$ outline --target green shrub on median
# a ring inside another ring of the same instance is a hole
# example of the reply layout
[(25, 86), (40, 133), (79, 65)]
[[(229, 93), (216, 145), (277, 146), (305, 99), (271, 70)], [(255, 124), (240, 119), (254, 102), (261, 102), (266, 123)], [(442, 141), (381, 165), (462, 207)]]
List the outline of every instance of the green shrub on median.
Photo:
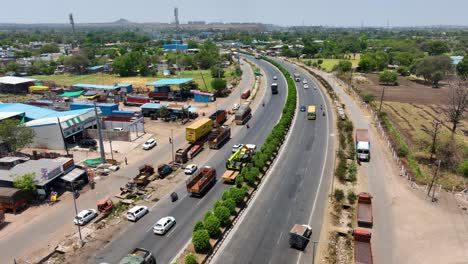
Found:
[(210, 236), (207, 230), (205, 229), (201, 229), (203, 230), (200, 230), (193, 232), (192, 237), (192, 244), (194, 245), (195, 251), (200, 252), (206, 251), (210, 249), (211, 247), (210, 243), (209, 242)]

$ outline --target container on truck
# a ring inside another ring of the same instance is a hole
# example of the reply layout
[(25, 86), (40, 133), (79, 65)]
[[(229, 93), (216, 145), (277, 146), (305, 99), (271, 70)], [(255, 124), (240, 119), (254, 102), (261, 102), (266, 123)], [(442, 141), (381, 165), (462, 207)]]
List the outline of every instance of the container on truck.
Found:
[(190, 142), (194, 142), (204, 137), (205, 136), (212, 130), (213, 126), (213, 122), (211, 119), (207, 118), (201, 118), (201, 119), (188, 126), (186, 129), (186, 140)]
[(294, 78), (296, 82), (300, 82), (300, 74), (298, 73), (294, 73)]
[(248, 90), (244, 91), (241, 95), (242, 100), (243, 99), (246, 99), (250, 97), (251, 92), (249, 88)]
[(175, 162), (180, 164), (184, 164), (190, 159), (192, 159), (203, 150), (203, 142), (197, 142), (193, 143), (187, 143), (185, 147), (178, 149), (175, 154)]
[(150, 98), (151, 97), (144, 96), (132, 95), (128, 95), (124, 100), (124, 105), (129, 106), (140, 106), (151, 101)]
[(156, 264), (156, 260), (152, 253), (149, 251), (145, 249), (141, 248), (135, 248), (134, 250), (119, 261), (119, 264)]
[(372, 196), (368, 193), (363, 192), (359, 194), (358, 195), (357, 216), (357, 218), (358, 226), (372, 228), (373, 224), (372, 202)]
[(291, 247), (296, 248), (302, 250), (304, 250), (306, 247), (312, 234), (312, 230), (310, 226), (306, 225), (295, 224), (291, 230), (290, 229), (289, 238), (289, 243)]
[(231, 131), (230, 127), (226, 126), (222, 126), (218, 128), (213, 130), (208, 137), (208, 141), (210, 149), (218, 149), (226, 142), (230, 139)]
[(194, 196), (200, 196), (204, 194), (208, 189), (214, 183), (216, 179), (216, 170), (212, 167), (208, 166), (204, 166), (206, 167), (203, 167), (194, 174), (187, 179), (186, 182), (187, 191), (193, 195)]
[(150, 92), (148, 93), (148, 97), (149, 97), (155, 100), (168, 100), (169, 96), (169, 92), (159, 91), (161, 92)]
[(278, 84), (276, 83), (272, 83), (271, 88), (272, 95), (273, 94), (278, 94)]
[(356, 228), (353, 232), (354, 242), (354, 259), (356, 264), (373, 264), (373, 259), (371, 245), (371, 234), (368, 230), (360, 228)]
[(370, 161), (370, 141), (368, 129), (356, 129), (356, 149), (357, 159), (360, 161)]
[(226, 183), (235, 183), (235, 181), (238, 175), (239, 175), (239, 171), (231, 170), (226, 170), (224, 174), (222, 176), (223, 181)]
[(239, 109), (236, 111), (235, 116), (235, 121), (237, 125), (243, 125), (248, 122), (248, 121), (252, 116), (251, 109), (249, 105), (241, 105)]
[(209, 118), (212, 120), (213, 120), (214, 124), (213, 123), (214, 127), (216, 127), (221, 126), (227, 119), (227, 111), (225, 110), (217, 110), (216, 112), (212, 114)]

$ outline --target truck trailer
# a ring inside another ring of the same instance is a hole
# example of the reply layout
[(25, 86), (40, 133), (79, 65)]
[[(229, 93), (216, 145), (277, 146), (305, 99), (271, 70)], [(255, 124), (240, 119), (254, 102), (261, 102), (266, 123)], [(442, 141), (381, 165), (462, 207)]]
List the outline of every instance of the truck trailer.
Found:
[(370, 151), (370, 141), (368, 129), (356, 129), (356, 151), (357, 159), (360, 161), (370, 161), (371, 154)]
[(356, 228), (353, 232), (354, 242), (354, 256), (355, 264), (373, 264), (373, 259), (371, 245), (371, 234), (368, 230), (360, 228)]
[(186, 140), (190, 142), (195, 142), (200, 139), (207, 135), (212, 130), (213, 126), (213, 122), (211, 119), (207, 118), (201, 118), (201, 119), (195, 122), (186, 128)]
[(208, 141), (210, 149), (218, 149), (226, 142), (230, 139), (231, 131), (230, 127), (226, 126), (222, 126), (218, 128), (213, 130), (208, 137)]
[(213, 167), (207, 166), (205, 166), (198, 171), (194, 174), (188, 179), (186, 181), (186, 187), (188, 192), (194, 196), (200, 196), (204, 194), (208, 189), (214, 183), (216, 179), (216, 171)]
[(358, 194), (357, 215), (357, 220), (358, 226), (372, 228), (373, 224), (372, 202), (372, 196), (368, 193), (363, 192), (359, 194)]
[(151, 101), (149, 97), (145, 96), (132, 95), (128, 95), (124, 100), (124, 105), (129, 106), (140, 106)]
[(223, 181), (226, 183), (235, 183), (235, 181), (238, 175), (239, 175), (239, 171), (231, 170), (226, 170), (224, 174), (222, 176)]
[(236, 111), (235, 116), (235, 123), (238, 125), (243, 125), (249, 121), (252, 116), (251, 109), (249, 105), (241, 105), (239, 109)]
[(221, 110), (218, 110), (209, 117), (213, 122), (214, 127), (218, 127), (222, 125), (227, 119), (227, 111), (225, 110), (219, 109)]

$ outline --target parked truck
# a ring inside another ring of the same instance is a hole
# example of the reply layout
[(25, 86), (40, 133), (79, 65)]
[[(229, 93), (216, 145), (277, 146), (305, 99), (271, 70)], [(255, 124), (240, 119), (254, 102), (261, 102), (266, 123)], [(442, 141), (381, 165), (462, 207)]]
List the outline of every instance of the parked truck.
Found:
[(359, 228), (355, 228), (353, 232), (354, 242), (354, 259), (356, 264), (373, 264), (373, 259), (371, 245), (371, 234), (368, 230)]
[(185, 147), (178, 149), (175, 154), (175, 162), (181, 164), (185, 164), (188, 160), (192, 159), (203, 150), (203, 142), (197, 142), (193, 143), (187, 143)]
[(251, 109), (249, 105), (241, 105), (239, 109), (236, 111), (235, 116), (235, 123), (238, 125), (243, 125), (248, 122), (248, 121), (252, 116)]
[(225, 110), (219, 109), (221, 110), (218, 110), (209, 117), (212, 121), (213, 119), (213, 125), (214, 127), (218, 127), (222, 125), (227, 119), (227, 111)]
[(298, 73), (294, 73), (294, 79), (296, 82), (300, 82), (300, 74)]
[(226, 163), (226, 168), (229, 170), (241, 171), (244, 166), (251, 160), (252, 154), (252, 150), (251, 150), (245, 146), (243, 146), (233, 153)]
[(230, 139), (231, 131), (230, 127), (226, 126), (222, 126), (218, 128), (213, 130), (208, 137), (208, 141), (210, 149), (218, 149), (226, 142)]
[(370, 161), (371, 156), (370, 149), (370, 141), (368, 129), (356, 129), (356, 149), (357, 159), (360, 161)]
[(216, 179), (216, 171), (213, 167), (207, 166), (205, 166), (199, 170), (188, 179), (187, 178), (186, 183), (187, 191), (194, 196), (200, 196), (204, 194), (208, 189), (214, 183)]
[(278, 84), (276, 83), (272, 83), (271, 88), (272, 95), (273, 94), (278, 94)]
[(0, 226), (2, 225), (5, 220), (5, 215), (4, 211), (0, 206)]
[(368, 193), (363, 192), (358, 195), (357, 216), (357, 218), (358, 226), (372, 228), (373, 224), (372, 202), (372, 196)]
[(235, 183), (235, 181), (238, 175), (239, 175), (239, 171), (231, 170), (226, 170), (224, 174), (222, 176), (223, 181), (226, 183)]
[(149, 179), (154, 173), (154, 169), (152, 166), (148, 165), (144, 165), (140, 167), (139, 168), (139, 173), (133, 180), (134, 183), (138, 186), (145, 186), (149, 183)]
[(140, 106), (151, 101), (150, 98), (151, 97), (144, 96), (132, 95), (128, 95), (124, 100), (124, 105), (129, 106)]
[(201, 118), (201, 119), (195, 122), (186, 128), (186, 140), (190, 142), (195, 142), (207, 135), (212, 129), (213, 127), (213, 122), (211, 119), (207, 118)]
[(148, 97), (152, 98), (154, 100), (168, 100), (169, 96), (169, 92), (162, 91), (156, 92), (153, 91), (148, 93)]
[(119, 261), (119, 264), (156, 264), (156, 262), (155, 258), (151, 252), (145, 249), (141, 248), (135, 248), (134, 250)]
[(289, 238), (289, 242), (290, 246), (301, 250), (304, 250), (306, 247), (312, 234), (312, 230), (310, 226), (306, 225), (303, 225), (295, 224), (291, 230), (290, 231)]

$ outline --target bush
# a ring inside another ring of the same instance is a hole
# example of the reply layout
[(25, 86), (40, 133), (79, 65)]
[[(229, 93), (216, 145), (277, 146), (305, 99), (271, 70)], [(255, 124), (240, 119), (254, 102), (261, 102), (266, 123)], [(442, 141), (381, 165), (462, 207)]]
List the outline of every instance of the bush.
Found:
[(198, 262), (195, 256), (196, 255), (194, 255), (191, 253), (185, 256), (185, 264), (198, 264)]
[(352, 182), (355, 182), (356, 180), (357, 170), (357, 166), (355, 162), (352, 162), (348, 169), (348, 180)]
[(256, 178), (255, 176), (253, 172), (254, 171), (249, 171), (248, 174), (247, 174), (245, 179), (248, 184), (252, 186), (253, 184), (254, 186)]
[(407, 145), (401, 142), (400, 142), (397, 147), (397, 155), (400, 157), (407, 157), (409, 153), (409, 150)]
[(389, 70), (385, 70), (379, 74), (379, 82), (388, 85), (398, 85), (398, 73), (394, 71)]
[(196, 222), (193, 228), (193, 232), (194, 232), (205, 229), (203, 222), (203, 221), (200, 220)]
[(236, 208), (236, 202), (232, 199), (228, 199), (223, 202), (223, 206), (224, 206), (229, 209), (229, 210), (231, 214), (235, 212)]
[(373, 94), (365, 92), (362, 92), (361, 95), (363, 101), (369, 104), (370, 103), (375, 100), (375, 96)]
[(347, 166), (346, 159), (341, 159), (340, 158), (339, 163), (336, 169), (335, 174), (341, 182), (344, 182), (346, 180)]
[(224, 225), (228, 223), (230, 219), (230, 211), (227, 207), (223, 206), (218, 206), (214, 211), (214, 215), (218, 218), (221, 223), (222, 224)]
[(213, 238), (217, 237), (220, 233), (220, 221), (216, 216), (212, 215), (208, 217), (207, 217), (204, 222), (204, 225), (210, 237)]
[(243, 176), (242, 175), (238, 175), (235, 180), (236, 185), (237, 187), (241, 187), (244, 182), (245, 181)]
[(335, 201), (339, 202), (343, 202), (342, 201), (344, 198), (344, 192), (340, 189), (335, 189), (334, 194), (333, 193)]
[(355, 203), (357, 199), (357, 195), (351, 190), (349, 191), (348, 192), (347, 197), (348, 201), (351, 205), (355, 204)]
[(213, 214), (212, 211), (207, 211), (204, 216), (204, 220), (205, 220), (210, 217), (214, 215)]
[(194, 244), (195, 251), (200, 252), (208, 250), (211, 246), (209, 242), (210, 236), (207, 230), (205, 229), (201, 230), (199, 230), (193, 233), (192, 240), (193, 246)]
[(255, 167), (254, 166), (251, 170), (251, 174), (253, 175), (255, 179), (259, 179), (258, 178), (260, 174), (260, 172), (259, 168)]
[(222, 200), (225, 201), (231, 198), (230, 192), (229, 190), (225, 190), (222, 195)]
[(244, 194), (241, 188), (233, 187), (231, 188), (230, 189), (230, 193), (232, 198), (235, 202), (237, 205), (241, 203), (242, 202), (244, 198)]
[(213, 205), (213, 210), (216, 211), (214, 210), (220, 206), (222, 206), (222, 204), (223, 204), (221, 200), (216, 200)]
[(457, 169), (457, 173), (466, 178), (468, 178), (468, 160), (466, 160), (462, 162), (458, 165)]

